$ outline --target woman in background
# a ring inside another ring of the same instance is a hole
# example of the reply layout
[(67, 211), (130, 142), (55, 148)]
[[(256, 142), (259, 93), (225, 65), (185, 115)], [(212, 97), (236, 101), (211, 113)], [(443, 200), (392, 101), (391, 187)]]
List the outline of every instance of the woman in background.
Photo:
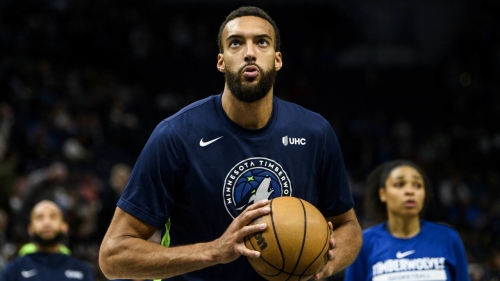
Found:
[(429, 203), (432, 197), (432, 190), (429, 180), (420, 167), (411, 161), (397, 160), (384, 163), (373, 170), (367, 178), (367, 188), (366, 203), (367, 213), (375, 215), (380, 223), (363, 231), (363, 246), (355, 262), (347, 268), (344, 281), (359, 281), (370, 280), (375, 281), (398, 280), (426, 281), (433, 280), (451, 280), (456, 281), (469, 280), (468, 267), (465, 251), (458, 233), (449, 226), (424, 220), (421, 217), (425, 208)]

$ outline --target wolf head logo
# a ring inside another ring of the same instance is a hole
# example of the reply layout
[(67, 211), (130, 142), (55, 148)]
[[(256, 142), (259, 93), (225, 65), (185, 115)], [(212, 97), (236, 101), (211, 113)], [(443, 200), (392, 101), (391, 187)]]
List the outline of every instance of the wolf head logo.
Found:
[(246, 200), (242, 200), (243, 206), (237, 208), (237, 210), (241, 210), (254, 203), (265, 199), (270, 199), (271, 196), (274, 191), (274, 190), (271, 184), (271, 178), (267, 175), (266, 175), (260, 184), (246, 196), (244, 198), (248, 197), (248, 199)]

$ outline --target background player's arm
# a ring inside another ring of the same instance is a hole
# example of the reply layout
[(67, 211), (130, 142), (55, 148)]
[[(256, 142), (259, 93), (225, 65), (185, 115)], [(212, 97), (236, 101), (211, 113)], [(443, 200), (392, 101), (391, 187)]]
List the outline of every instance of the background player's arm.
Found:
[(104, 275), (109, 279), (127, 278), (136, 279), (161, 279), (179, 275), (218, 264), (231, 262), (241, 255), (258, 257), (259, 252), (250, 250), (244, 245), (244, 237), (255, 232), (262, 231), (266, 227), (259, 224), (247, 226), (253, 219), (269, 213), (269, 207), (261, 208), (266, 205), (268, 201), (261, 201), (250, 206), (235, 219), (221, 237), (210, 242), (174, 247), (165, 247), (155, 243), (147, 241), (157, 229), (141, 221), (119, 208), (116, 209), (114, 217), (101, 245), (99, 256), (99, 264)]
[(320, 278), (324, 276), (328, 276), (340, 272), (353, 262), (358, 254), (362, 244), (362, 231), (354, 211), (354, 209), (351, 209), (345, 213), (338, 216), (330, 217), (326, 218), (327, 221), (332, 223), (333, 228), (334, 246), (329, 253), (329, 260), (321, 272), (315, 275), (315, 278)]

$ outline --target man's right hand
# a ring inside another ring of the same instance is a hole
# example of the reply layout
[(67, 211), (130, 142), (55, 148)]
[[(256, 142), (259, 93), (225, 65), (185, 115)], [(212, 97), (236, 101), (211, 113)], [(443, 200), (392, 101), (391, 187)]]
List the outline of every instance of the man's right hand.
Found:
[(266, 215), (270, 213), (269, 200), (266, 199), (255, 203), (249, 206), (237, 217), (233, 221), (229, 226), (221, 237), (213, 241), (213, 243), (219, 263), (228, 263), (233, 261), (242, 255), (249, 257), (257, 258), (260, 256), (260, 252), (248, 249), (243, 241), (245, 237), (251, 234), (264, 231), (267, 227), (265, 223), (250, 225), (253, 220), (259, 217)]

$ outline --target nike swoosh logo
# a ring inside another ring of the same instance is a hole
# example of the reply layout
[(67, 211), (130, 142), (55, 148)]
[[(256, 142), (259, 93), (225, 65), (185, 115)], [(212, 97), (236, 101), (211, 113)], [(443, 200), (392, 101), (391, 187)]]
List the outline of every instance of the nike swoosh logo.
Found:
[(204, 147), (218, 140), (224, 136), (220, 136), (220, 137), (214, 139), (206, 142), (203, 141), (203, 137), (200, 141), (199, 145), (202, 147)]
[(398, 259), (403, 258), (414, 253), (416, 251), (414, 250), (409, 250), (411, 251), (402, 252), (398, 251), (396, 254), (396, 256)]
[(30, 278), (36, 275), (37, 274), (37, 270), (35, 269), (31, 269), (33, 270), (24, 271), (26, 270), (21, 271), (21, 275), (25, 278)]

